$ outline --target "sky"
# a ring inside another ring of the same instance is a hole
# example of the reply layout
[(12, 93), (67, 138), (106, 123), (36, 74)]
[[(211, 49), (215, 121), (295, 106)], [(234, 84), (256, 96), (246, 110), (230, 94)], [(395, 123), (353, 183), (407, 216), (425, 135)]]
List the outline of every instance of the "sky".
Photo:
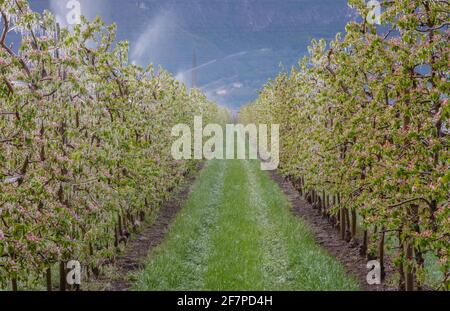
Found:
[(347, 5), (346, 0), (125, 0), (29, 0), (32, 8), (40, 12), (47, 9), (54, 13), (62, 25), (67, 24), (67, 16), (73, 7), (73, 2), (79, 2), (81, 13), (89, 19), (99, 15), (108, 23), (116, 23), (118, 27), (118, 39), (130, 41), (130, 61), (144, 66), (150, 63), (161, 65), (190, 88), (196, 80), (195, 86), (201, 88), (209, 98), (235, 111), (241, 106), (257, 98), (258, 92), (269, 79), (273, 79), (281, 70), (288, 70), (297, 63), (307, 52), (307, 47), (313, 38), (333, 39), (336, 33), (344, 31), (346, 22), (353, 18), (353, 12)]

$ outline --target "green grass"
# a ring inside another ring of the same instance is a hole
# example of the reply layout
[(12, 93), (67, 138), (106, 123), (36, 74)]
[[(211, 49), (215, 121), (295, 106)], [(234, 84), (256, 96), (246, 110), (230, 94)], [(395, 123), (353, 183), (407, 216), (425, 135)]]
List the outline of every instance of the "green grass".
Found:
[(225, 161), (214, 160), (209, 162), (193, 186), (189, 197), (182, 210), (177, 216), (164, 242), (150, 253), (146, 268), (137, 277), (135, 289), (142, 290), (358, 290), (357, 282), (346, 274), (342, 266), (330, 255), (316, 244), (308, 228), (302, 220), (292, 215), (289, 202), (282, 191), (266, 172), (261, 171), (258, 161), (229, 160)]

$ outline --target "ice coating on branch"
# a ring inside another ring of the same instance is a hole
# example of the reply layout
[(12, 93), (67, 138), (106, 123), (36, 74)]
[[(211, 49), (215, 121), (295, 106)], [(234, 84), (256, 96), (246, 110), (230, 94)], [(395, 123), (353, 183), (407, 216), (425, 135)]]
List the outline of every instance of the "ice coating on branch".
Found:
[(33, 20), (31, 23), (23, 21), (24, 17), (28, 17), (30, 14), (34, 14), (29, 7), (27, 3), (20, 3), (20, 6), (17, 6), (15, 1), (7, 1), (1, 11), (5, 16), (8, 22), (10, 30), (21, 35), (22, 37), (27, 38), (34, 36), (38, 38), (44, 35), (45, 33), (43, 28), (39, 21)]
[(7, 177), (4, 181), (4, 183), (9, 184), (14, 183), (18, 181), (24, 177), (25, 176), (19, 175), (21, 176), (17, 176)]
[(22, 81), (17, 80), (15, 81), (10, 82), (12, 83), (12, 85), (19, 87), (28, 87), (29, 85), (29, 83)]

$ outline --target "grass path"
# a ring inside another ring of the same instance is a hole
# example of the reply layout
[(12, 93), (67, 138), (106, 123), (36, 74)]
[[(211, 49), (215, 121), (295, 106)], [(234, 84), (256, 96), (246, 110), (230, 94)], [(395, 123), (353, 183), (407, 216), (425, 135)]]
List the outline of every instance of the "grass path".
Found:
[(324, 250), (317, 245), (304, 222), (291, 214), (289, 202), (276, 183), (272, 181), (267, 172), (260, 171), (258, 161), (235, 160), (222, 161), (216, 160), (209, 162), (193, 186), (188, 199), (172, 226), (164, 242), (150, 253), (146, 268), (137, 277), (135, 288), (139, 290), (358, 290), (357, 282), (348, 276), (340, 264)]

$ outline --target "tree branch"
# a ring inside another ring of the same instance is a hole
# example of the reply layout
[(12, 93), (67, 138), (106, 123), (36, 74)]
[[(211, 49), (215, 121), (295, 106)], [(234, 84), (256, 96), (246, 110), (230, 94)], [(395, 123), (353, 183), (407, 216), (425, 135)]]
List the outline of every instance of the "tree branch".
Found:
[(411, 203), (417, 201), (422, 201), (426, 203), (427, 205), (431, 206), (431, 202), (426, 199), (423, 197), (420, 197), (416, 198), (410, 199), (400, 203), (393, 205), (389, 206), (389, 208), (393, 208), (401, 206), (405, 204)]

